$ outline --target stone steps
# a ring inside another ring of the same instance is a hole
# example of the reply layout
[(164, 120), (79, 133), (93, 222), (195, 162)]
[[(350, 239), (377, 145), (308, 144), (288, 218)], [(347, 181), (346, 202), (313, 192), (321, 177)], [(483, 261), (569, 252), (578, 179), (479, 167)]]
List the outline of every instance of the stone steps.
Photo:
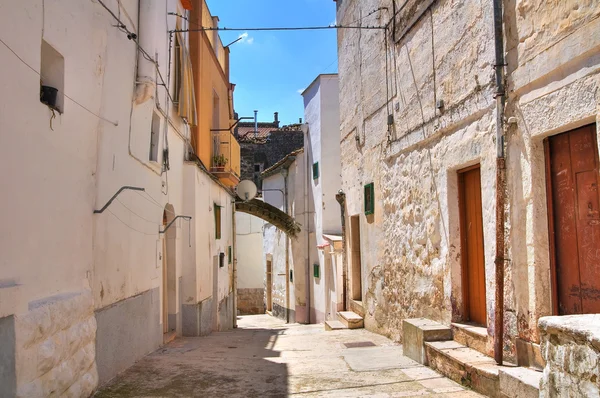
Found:
[(453, 340), (465, 346), (473, 349), (487, 356), (493, 356), (493, 345), (488, 344), (488, 336), (487, 329), (484, 327), (460, 323), (452, 323), (451, 326), (453, 334)]
[(343, 311), (337, 313), (339, 321), (349, 329), (363, 328), (364, 324), (363, 317), (351, 311)]
[(504, 367), (496, 365), (493, 359), (471, 348), (465, 346), (455, 341), (451, 340), (450, 341), (424, 342), (427, 357), (427, 361), (430, 367), (438, 371), (447, 377), (459, 383), (487, 396), (495, 398), (503, 398), (507, 397), (500, 392), (499, 371)]
[(519, 367), (509, 364), (498, 366), (493, 358), (485, 355), (454, 340), (444, 341), (424, 342), (428, 365), (449, 378), (478, 392), (493, 398), (537, 398), (539, 394), (539, 387), (542, 373), (525, 367)]
[(508, 398), (535, 398), (539, 397), (540, 383), (543, 373), (535, 370), (523, 367), (519, 367), (515, 368), (504, 368), (499, 370), (499, 380), (501, 392)]
[(326, 331), (331, 331), (347, 329), (347, 327), (341, 322), (337, 320), (328, 320), (330, 321), (325, 321), (324, 326)]

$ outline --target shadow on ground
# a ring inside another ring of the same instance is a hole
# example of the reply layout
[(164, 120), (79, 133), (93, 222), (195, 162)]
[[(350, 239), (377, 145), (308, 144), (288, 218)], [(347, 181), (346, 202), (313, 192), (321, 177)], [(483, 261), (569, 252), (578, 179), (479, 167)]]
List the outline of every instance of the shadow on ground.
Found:
[(288, 328), (282, 325), (275, 328), (256, 328), (251, 325), (228, 332), (214, 333), (207, 337), (178, 339), (143, 359), (113, 380), (96, 394), (95, 398), (130, 397), (239, 397), (287, 396), (288, 380), (287, 364), (270, 361), (281, 354), (272, 349), (280, 335)]

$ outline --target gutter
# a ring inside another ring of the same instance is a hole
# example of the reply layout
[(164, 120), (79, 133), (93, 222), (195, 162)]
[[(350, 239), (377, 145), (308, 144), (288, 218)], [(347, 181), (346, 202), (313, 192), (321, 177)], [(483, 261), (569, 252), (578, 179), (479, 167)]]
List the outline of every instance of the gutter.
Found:
[(505, 62), (504, 53), (503, 26), (503, 15), (502, 0), (493, 0), (494, 22), (495, 66), (495, 81), (497, 90), (495, 94), (496, 104), (496, 148), (497, 154), (496, 177), (496, 245), (495, 268), (495, 308), (494, 331), (494, 359), (498, 365), (502, 365), (503, 361), (504, 317), (504, 275), (505, 227), (504, 213), (505, 201), (505, 176), (504, 121), (505, 94), (504, 73)]
[(336, 195), (336, 199), (340, 205), (341, 218), (342, 236), (342, 245), (343, 249), (342, 254), (343, 263), (342, 272), (343, 273), (342, 278), (343, 283), (342, 292), (343, 311), (346, 311), (347, 307), (347, 281), (348, 267), (347, 258), (346, 235), (345, 208), (346, 195), (341, 189)]

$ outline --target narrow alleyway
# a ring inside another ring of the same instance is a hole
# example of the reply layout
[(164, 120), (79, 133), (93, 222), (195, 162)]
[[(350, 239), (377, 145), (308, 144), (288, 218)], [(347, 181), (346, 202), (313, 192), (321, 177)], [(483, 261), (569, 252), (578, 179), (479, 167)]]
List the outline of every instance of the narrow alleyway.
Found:
[(239, 317), (239, 329), (229, 332), (215, 333), (208, 337), (178, 339), (140, 361), (97, 393), (96, 398), (125, 397), (367, 397), (481, 397), (450, 380), (402, 355), (402, 347), (381, 336), (362, 329), (325, 332), (323, 325), (288, 325), (268, 315)]

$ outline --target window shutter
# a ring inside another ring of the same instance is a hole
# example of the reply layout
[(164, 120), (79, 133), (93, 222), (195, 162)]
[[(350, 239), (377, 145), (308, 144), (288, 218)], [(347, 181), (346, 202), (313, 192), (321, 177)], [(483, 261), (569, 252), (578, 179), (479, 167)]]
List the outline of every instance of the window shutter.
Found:
[(364, 209), (365, 215), (369, 215), (374, 214), (374, 183), (371, 183), (364, 186)]

